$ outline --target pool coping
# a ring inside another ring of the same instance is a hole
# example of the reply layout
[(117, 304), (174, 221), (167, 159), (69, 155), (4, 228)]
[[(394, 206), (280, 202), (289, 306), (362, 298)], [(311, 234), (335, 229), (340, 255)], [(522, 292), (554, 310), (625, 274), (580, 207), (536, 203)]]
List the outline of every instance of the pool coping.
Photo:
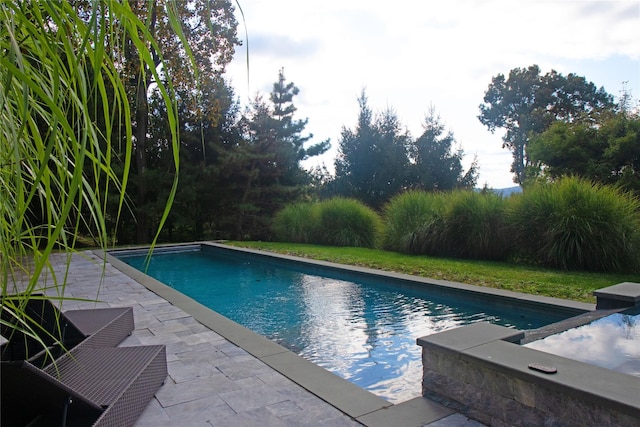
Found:
[[(159, 296), (188, 313), (201, 323), (320, 398), (364, 425), (373, 427), (389, 425), (391, 419), (397, 427), (424, 425), (456, 412), (421, 396), (396, 405), (312, 363), (274, 342), (225, 317), (170, 287), (121, 261), (112, 254), (148, 249), (147, 245), (107, 251), (93, 251), (96, 255), (104, 259), (114, 267)], [(523, 294), (515, 292), (420, 277), (405, 274), (315, 260), (251, 249), (234, 247), (215, 242), (195, 242), (182, 244), (156, 245), (158, 249), (174, 247), (184, 249), (209, 246), (305, 264), (369, 275), (388, 277), (395, 280), (407, 280), (464, 292), (480, 294), (502, 299), (514, 299), (521, 303), (567, 309), (572, 312), (583, 312), (593, 310), (595, 305), (541, 296)]]

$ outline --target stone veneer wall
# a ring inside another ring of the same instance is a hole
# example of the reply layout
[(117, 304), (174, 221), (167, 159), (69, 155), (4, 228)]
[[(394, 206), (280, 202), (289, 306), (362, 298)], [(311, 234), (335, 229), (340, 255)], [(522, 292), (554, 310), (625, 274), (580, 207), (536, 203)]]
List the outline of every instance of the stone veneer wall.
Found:
[[(523, 337), (522, 332), (486, 323), (479, 323), (417, 339), (422, 348), (423, 376), (423, 396), (438, 401), (487, 425), (499, 426), (638, 426), (640, 422), (640, 382), (638, 378), (531, 349), (515, 344)], [(534, 362), (557, 368), (557, 373), (549, 375), (528, 369), (528, 364)]]

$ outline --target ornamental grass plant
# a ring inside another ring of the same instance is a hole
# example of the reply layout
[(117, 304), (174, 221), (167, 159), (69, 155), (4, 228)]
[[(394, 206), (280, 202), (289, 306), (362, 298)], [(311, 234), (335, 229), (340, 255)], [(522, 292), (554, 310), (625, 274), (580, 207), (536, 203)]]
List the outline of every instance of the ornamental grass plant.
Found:
[(362, 203), (353, 199), (337, 197), (320, 203), (318, 207), (318, 218), (316, 239), (319, 244), (346, 247), (356, 247), (375, 248), (381, 238), (383, 226), (380, 216), (373, 210)]
[(319, 244), (335, 246), (347, 246), (369, 248), (376, 248), (382, 234), (383, 227), (381, 218), (375, 211), (357, 200), (340, 197), (336, 197), (320, 203), (318, 207), (316, 234), (315, 239)]
[(301, 202), (288, 205), (275, 214), (271, 228), (275, 239), (279, 241), (295, 243), (311, 243), (315, 241), (315, 236), (319, 221), (318, 216), (319, 212), (318, 205), (310, 202)]
[(447, 243), (442, 245), (443, 255), (459, 258), (471, 259), (504, 260), (508, 253), (513, 242), (508, 235), (505, 213), (508, 200), (493, 192), (479, 192), (463, 190), (459, 190), (447, 195), (442, 223), (443, 225), (442, 240)]
[[(107, 229), (106, 204), (115, 202), (120, 213), (124, 208), (129, 171), (133, 156), (132, 114), (125, 83), (120, 74), (124, 52), (149, 71), (167, 111), (167, 125), (171, 133), (170, 143), (176, 154), (179, 150), (177, 112), (174, 107), (175, 95), (169, 78), (161, 78), (163, 57), (152, 54), (161, 50), (145, 24), (132, 11), (127, 1), (95, 1), (86, 15), (68, 1), (0, 1), (0, 166), (0, 257), (1, 287), (0, 304), (3, 326), (17, 330), (39, 342), (45, 351), (49, 351), (41, 336), (43, 327), (27, 314), (26, 305), (31, 299), (51, 299), (58, 303), (65, 298), (66, 271), (56, 272), (49, 259), (54, 252), (64, 252), (68, 266), (75, 251), (80, 230), (90, 230), (93, 241), (104, 250), (111, 244), (111, 236)], [(115, 167), (113, 141), (123, 142), (121, 159), (124, 169)], [(165, 207), (160, 213), (164, 224), (176, 192), (177, 177)], [(171, 7), (166, 9), (169, 19), (178, 36), (182, 35), (179, 22)], [(52, 338), (59, 340), (62, 335), (59, 327)], [(122, 45), (127, 39), (136, 49)], [(173, 166), (178, 169), (178, 156)], [(107, 200), (109, 193), (116, 195)]]
[(611, 271), (638, 271), (640, 264), (640, 203), (637, 198), (614, 187), (599, 185), (583, 179), (572, 177), (562, 179), (553, 183), (539, 184), (526, 189), (524, 193), (513, 199), (508, 215), (514, 231), (513, 237), (523, 255), (536, 263), (556, 268), (572, 270)]
[(286, 206), (275, 215), (272, 224), (271, 229), (276, 240), (293, 243), (311, 243), (324, 245), (373, 248), (377, 246), (382, 235), (383, 225), (381, 218), (376, 212), (359, 201), (347, 198), (338, 197), (316, 203), (308, 202), (294, 203)]
[(383, 245), (385, 249), (407, 254), (437, 254), (443, 244), (442, 226), (445, 203), (445, 198), (443, 194), (415, 190), (403, 193), (393, 198), (384, 208), (384, 219), (386, 224)]

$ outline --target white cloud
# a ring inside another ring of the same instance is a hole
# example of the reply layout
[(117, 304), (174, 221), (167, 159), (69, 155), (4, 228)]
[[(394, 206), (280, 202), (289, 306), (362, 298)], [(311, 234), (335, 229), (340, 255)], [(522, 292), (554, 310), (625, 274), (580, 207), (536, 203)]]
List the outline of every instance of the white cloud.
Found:
[[(492, 135), (477, 121), (478, 107), (492, 76), (537, 63), (545, 73), (552, 68), (564, 73), (575, 72), (616, 95), (625, 79), (634, 96), (640, 96), (640, 0), (594, 1), (590, 0), (516, 1), (509, 0), (420, 2), (400, 0), (391, 3), (380, 0), (327, 0), (320, 2), (302, 2), (298, 0), (241, 0), (250, 40), (250, 87), (247, 91), (245, 48), (240, 48), (228, 72), (242, 100), (258, 91), (268, 92), (277, 78), (278, 69), (285, 66), (285, 76), (300, 88), (300, 95), (294, 100), (300, 118), (310, 118), (307, 128), (318, 140), (331, 138), (335, 150), (342, 126), (354, 127), (358, 113), (357, 96), (366, 87), (370, 105), (375, 111), (392, 106), (412, 133), (419, 134), (426, 109), (432, 102), (468, 155), (468, 162), (477, 152), (481, 167), (480, 183), (496, 187), (511, 186), (510, 153), (501, 148), (500, 134)], [(324, 158), (325, 162), (332, 163), (332, 158)]]
[(319, 43), (316, 39), (309, 39), (297, 40), (289, 35), (271, 34), (262, 34), (255, 34), (251, 39), (251, 56), (262, 55), (269, 57), (282, 58), (294, 58), (301, 59), (317, 54)]

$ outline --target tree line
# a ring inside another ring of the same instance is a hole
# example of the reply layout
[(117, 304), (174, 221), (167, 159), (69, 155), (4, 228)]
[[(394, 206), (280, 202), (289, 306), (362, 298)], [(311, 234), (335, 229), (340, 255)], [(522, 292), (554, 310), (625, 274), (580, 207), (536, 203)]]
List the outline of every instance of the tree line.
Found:
[[(225, 0), (176, 2), (160, 0), (153, 3), (129, 2), (131, 9), (145, 25), (149, 36), (158, 42), (145, 45), (146, 58), (139, 55), (141, 41), (132, 33), (126, 33), (122, 43), (115, 43), (122, 23), (108, 13), (98, 24), (112, 32), (113, 41), (104, 43), (125, 84), (129, 110), (104, 121), (104, 113), (96, 116), (102, 129), (102, 143), (113, 159), (114, 169), (126, 176), (127, 192), (124, 204), (111, 202), (105, 208), (105, 224), (117, 244), (149, 243), (161, 229), (160, 238), (166, 242), (206, 239), (269, 239), (271, 219), (283, 206), (294, 201), (344, 196), (357, 199), (377, 210), (397, 194), (410, 189), (433, 191), (472, 188), (476, 186), (478, 171), (475, 159), (467, 170), (461, 165), (464, 153), (433, 107), (427, 111), (421, 136), (412, 137), (391, 108), (375, 114), (370, 107), (364, 90), (358, 99), (359, 113), (354, 128), (344, 126), (339, 137), (334, 176), (323, 169), (307, 171), (300, 162), (328, 151), (330, 140), (315, 142), (305, 129), (309, 119), (298, 119), (294, 101), (300, 90), (280, 71), (269, 95), (258, 94), (243, 111), (224, 73), (239, 42), (232, 2)], [(565, 175), (577, 175), (603, 183), (619, 185), (633, 191), (640, 191), (640, 120), (628, 93), (617, 103), (605, 90), (574, 74), (565, 75), (552, 71), (542, 76), (538, 66), (512, 69), (508, 76), (497, 74), (487, 88), (478, 118), (491, 132), (504, 129), (503, 146), (513, 152), (514, 182), (524, 186), (539, 180), (553, 180)], [(72, 7), (91, 24), (94, 2), (74, 1)], [(107, 111), (113, 97), (120, 95), (107, 87), (105, 91), (92, 94), (101, 100), (98, 105)], [(160, 90), (170, 77), (175, 96), (172, 106), (163, 102), (166, 94)], [(131, 133), (113, 132), (123, 123), (122, 114), (130, 114)], [(89, 166), (86, 172), (89, 180), (99, 180)], [(176, 108), (178, 120), (174, 123), (171, 108)], [(87, 226), (84, 232), (92, 236), (96, 231)], [(173, 204), (170, 212), (164, 210), (168, 200)], [(133, 152), (131, 163), (119, 159), (128, 159), (127, 152)]]

